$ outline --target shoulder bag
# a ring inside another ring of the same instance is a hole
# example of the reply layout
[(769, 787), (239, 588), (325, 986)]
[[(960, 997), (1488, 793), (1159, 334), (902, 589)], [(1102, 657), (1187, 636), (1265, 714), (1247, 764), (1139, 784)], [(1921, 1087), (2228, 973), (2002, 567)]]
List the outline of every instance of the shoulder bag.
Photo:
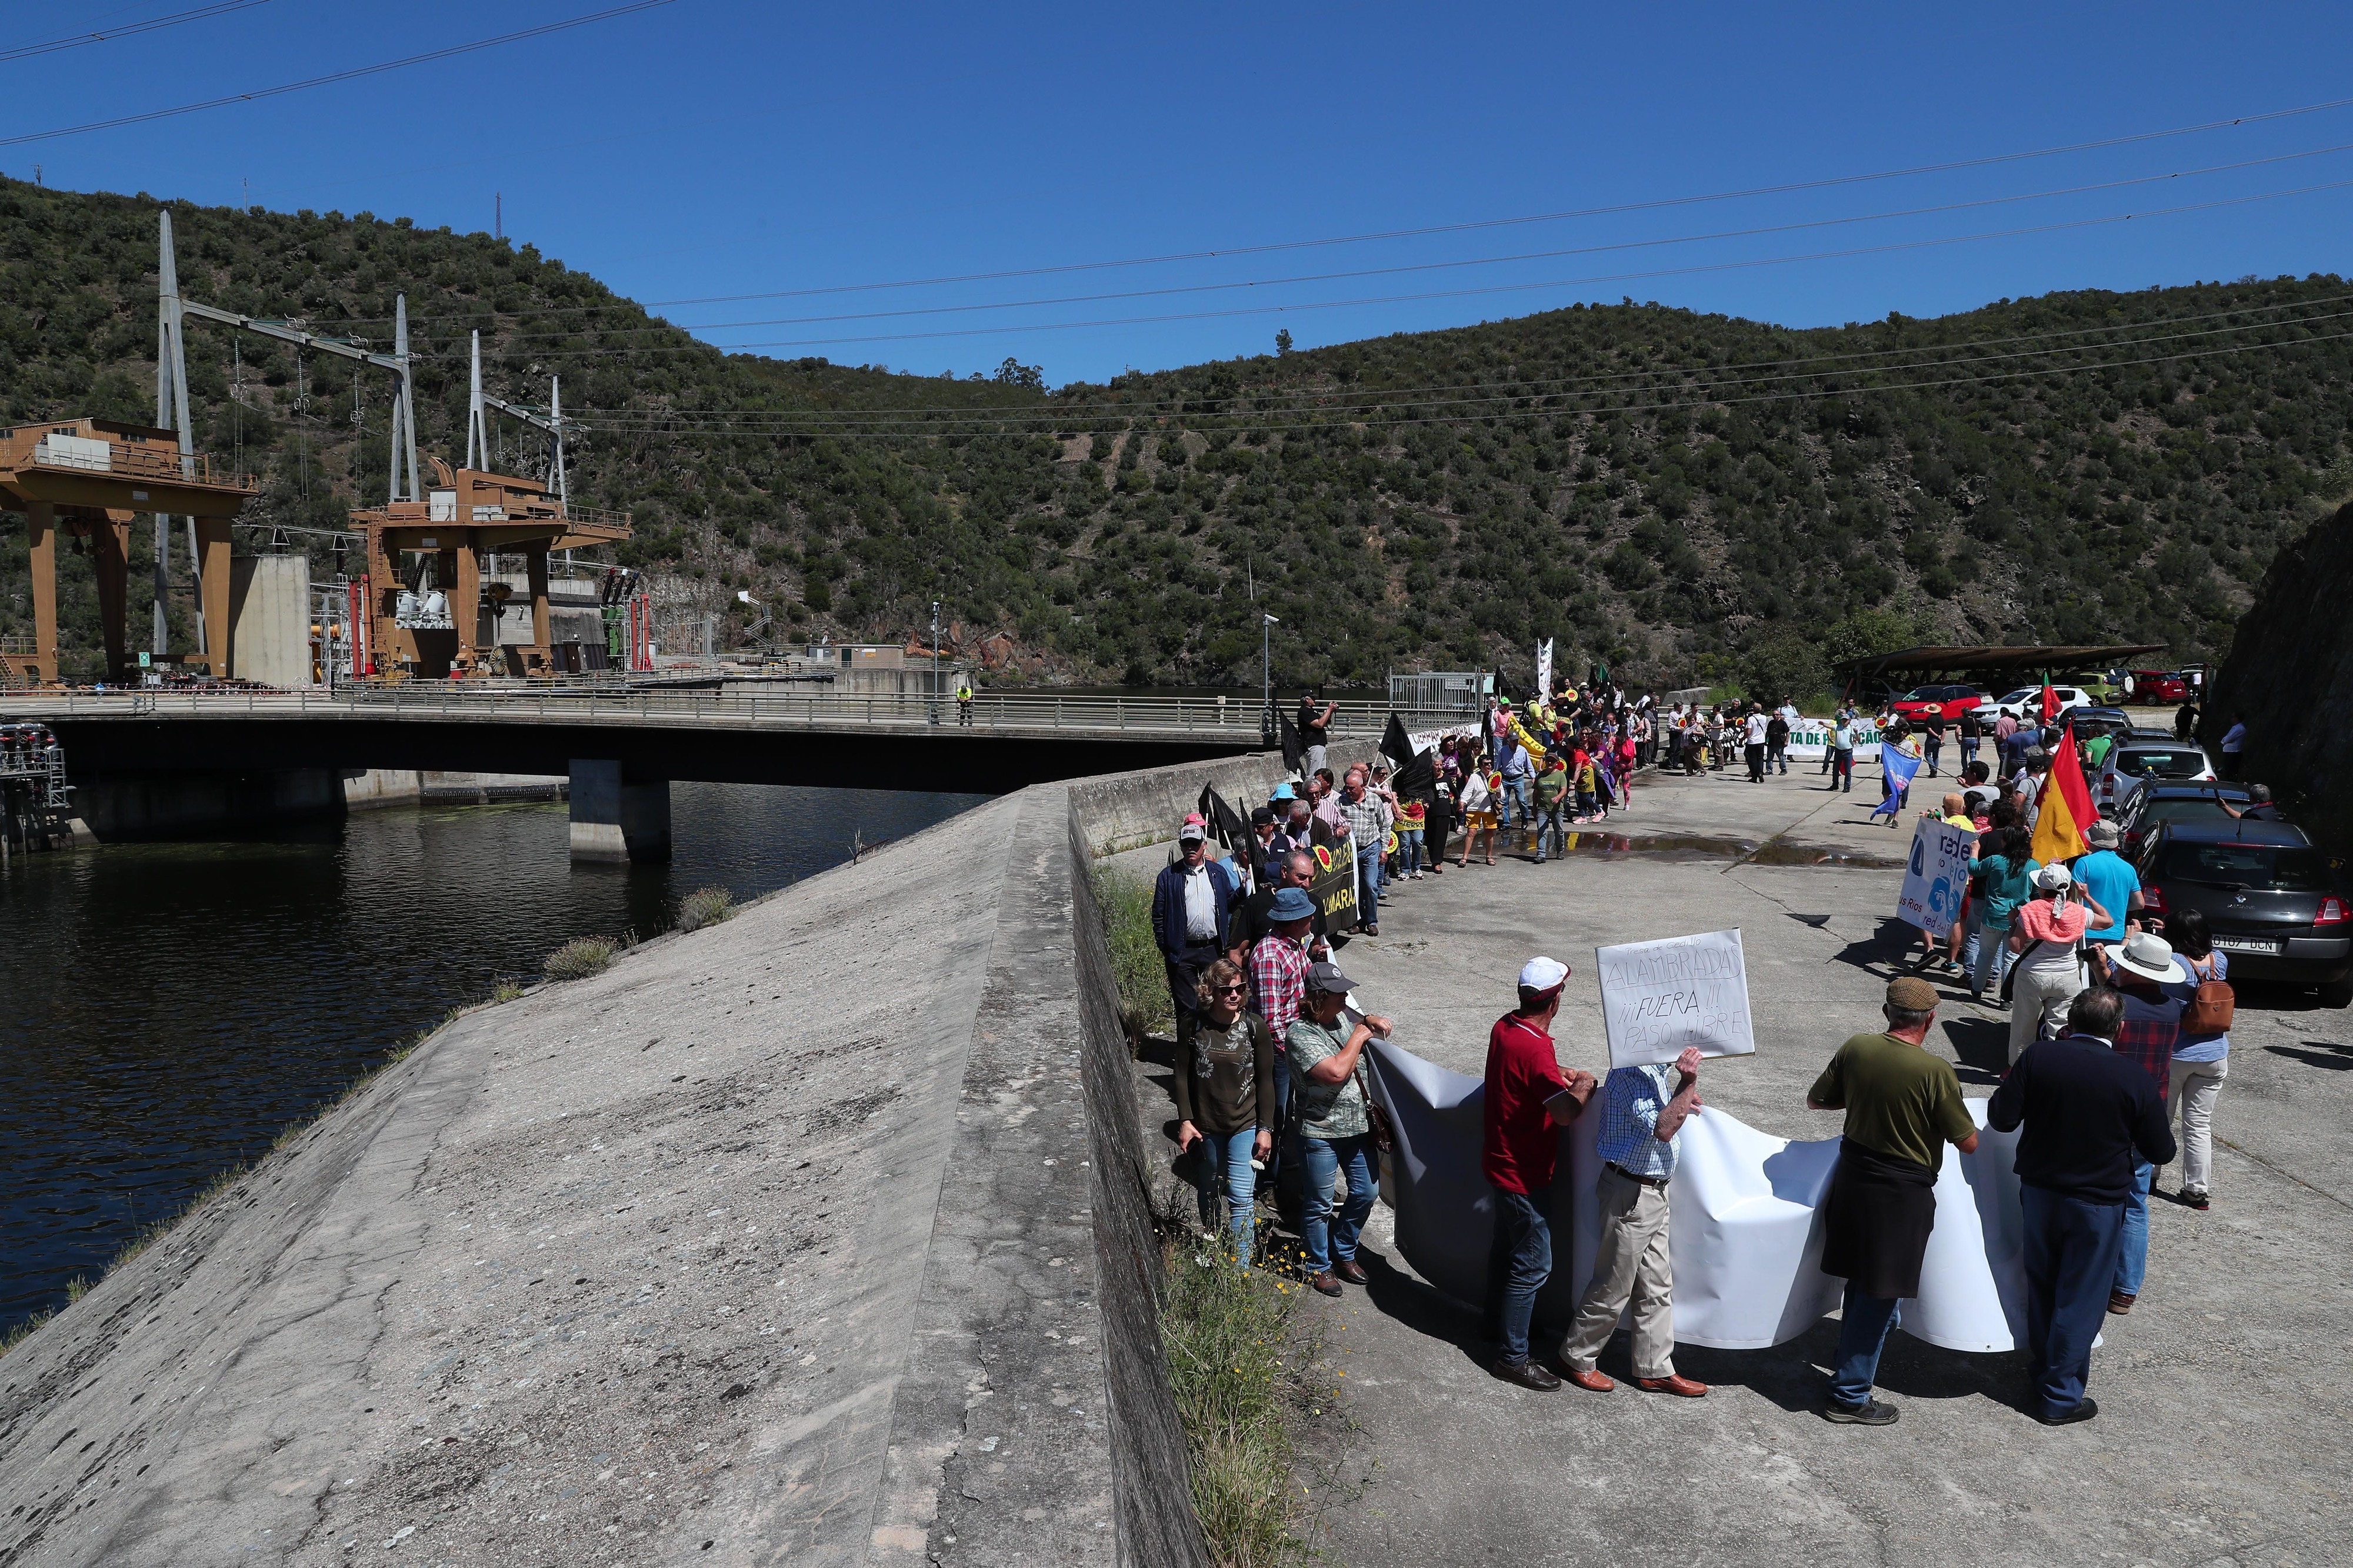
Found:
[[(2235, 997), (2232, 985), (2218, 977), (2200, 976), (2192, 999), (2184, 1013), (2179, 1025), (2180, 1032), (2201, 1035), (2218, 1035), (2228, 1032), (2234, 1016)], [(2191, 973), (2198, 976), (2200, 973), (2193, 966)], [(2211, 956), (2206, 962), (2211, 968), (2213, 962)], [(2185, 964), (2194, 964), (2194, 961), (2185, 960)]]

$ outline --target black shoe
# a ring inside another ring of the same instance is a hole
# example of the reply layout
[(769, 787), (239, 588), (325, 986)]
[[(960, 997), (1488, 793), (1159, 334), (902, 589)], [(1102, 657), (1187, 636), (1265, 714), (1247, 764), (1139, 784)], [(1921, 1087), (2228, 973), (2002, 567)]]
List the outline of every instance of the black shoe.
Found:
[(1826, 1404), (1819, 1412), (1824, 1419), (1835, 1423), (1881, 1426), (1894, 1424), (1899, 1417), (1899, 1409), (1875, 1400), (1867, 1400), (1862, 1406), (1852, 1407), (1831, 1402)]
[(1491, 1363), (1491, 1373), (1497, 1378), (1536, 1392), (1551, 1392), (1558, 1390), (1561, 1385), (1561, 1379), (1535, 1361), (1507, 1362), (1499, 1360)]
[(2036, 1418), (2044, 1425), (2054, 1426), (2089, 1421), (2098, 1415), (2096, 1401), (2087, 1396), (2081, 1399), (2076, 1405), (2063, 1415), (2054, 1416), (2038, 1413)]

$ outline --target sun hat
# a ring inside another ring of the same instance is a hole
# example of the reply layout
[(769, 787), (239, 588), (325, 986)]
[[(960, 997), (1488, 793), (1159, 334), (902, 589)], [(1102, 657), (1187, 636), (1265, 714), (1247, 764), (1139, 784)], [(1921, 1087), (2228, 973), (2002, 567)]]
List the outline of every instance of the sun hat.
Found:
[(1289, 801), (1295, 798), (1292, 784), (1287, 781), (1276, 784), (1270, 797), (1271, 801)]
[(1284, 887), (1276, 892), (1269, 906), (1267, 918), (1273, 923), (1283, 923), (1297, 920), (1312, 918), (1315, 912), (1314, 902), (1303, 889), (1294, 887)]
[(1900, 976), (1891, 981), (1886, 987), (1885, 1001), (1889, 1007), (1909, 1012), (1926, 1012), (1935, 1009), (1940, 999), (1935, 988), (1926, 981), (1915, 976)]
[(2055, 862), (2038, 868), (2032, 877), (2035, 887), (2043, 891), (2058, 891), (2069, 888), (2073, 882), (2073, 874), (2067, 866)]
[(2084, 836), (2087, 842), (2096, 848), (2113, 848), (2120, 842), (2120, 834), (2116, 825), (2112, 822), (2103, 820), (2094, 822), (2086, 828)]
[(2127, 937), (2120, 948), (2111, 950), (2111, 959), (2116, 965), (2137, 976), (2159, 983), (2178, 983), (2187, 979), (2187, 971), (2174, 957), (2170, 945), (2163, 939), (2150, 932), (2134, 932)]
[(1527, 962), (1518, 974), (1517, 984), (1520, 989), (1540, 993), (1551, 990), (1564, 983), (1570, 973), (1568, 966), (1547, 956), (1537, 956)]

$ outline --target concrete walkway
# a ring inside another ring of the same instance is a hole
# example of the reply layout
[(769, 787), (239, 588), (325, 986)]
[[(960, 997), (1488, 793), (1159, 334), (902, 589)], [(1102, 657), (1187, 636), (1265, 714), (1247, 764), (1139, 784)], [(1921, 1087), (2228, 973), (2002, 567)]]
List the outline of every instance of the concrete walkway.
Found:
[[(2353, 1018), (2298, 993), (2246, 987), (2220, 1110), (2214, 1209), (2203, 1215), (2158, 1201), (2148, 1282), (2138, 1310), (2110, 1324), (2091, 1380), (2104, 1414), (2089, 1426), (2047, 1430), (2023, 1414), (2023, 1356), (1947, 1353), (1897, 1333), (1882, 1365), (1883, 1393), (1904, 1415), (1886, 1430), (1831, 1426), (1813, 1414), (1836, 1323), (1769, 1352), (1685, 1351), (1678, 1368), (1716, 1386), (1702, 1402), (1618, 1392), (1531, 1394), (1493, 1380), (1471, 1314), (1439, 1296), (1394, 1258), (1386, 1208), (1375, 1212), (1371, 1289), (1311, 1304), (1325, 1323), (1358, 1432), (1324, 1454), (1367, 1485), (1331, 1520), (1334, 1554), (1364, 1564), (1607, 1562), (1624, 1564), (2280, 1564), (2353, 1562), (2353, 1493), (2343, 1479), (2353, 1292)], [(1404, 886), (1382, 916), (1383, 936), (1350, 943), (1342, 958), (1366, 1005), (1398, 1019), (1400, 1043), (1446, 1067), (1479, 1074), (1489, 1025), (1511, 1004), (1517, 966), (1542, 951), (1576, 970), (1557, 1030), (1566, 1064), (1607, 1071), (1591, 953), (1596, 944), (1737, 926), (1743, 931), (1760, 1047), (1756, 1058), (1709, 1064), (1705, 1100), (1762, 1129), (1805, 1139), (1837, 1135), (1839, 1117), (1804, 1110), (1804, 1090), (1843, 1037), (1876, 1025), (1884, 982), (1913, 932), (1891, 921), (1898, 873), (1839, 864), (1745, 864), (1687, 848), (1673, 856), (1577, 852), (1541, 869), (1516, 858)], [(1894, 857), (1910, 830), (1862, 824), (1879, 784), (1867, 772), (1852, 795), (1827, 797), (1810, 763), (1786, 778), (1648, 779), (1612, 831), (1818, 846), (1825, 852)], [(1989, 1094), (2004, 1062), (2007, 1018), (1951, 986), (1930, 1045), (1957, 1062), (1967, 1094)], [(1622, 1339), (1602, 1368), (1628, 1374)]]

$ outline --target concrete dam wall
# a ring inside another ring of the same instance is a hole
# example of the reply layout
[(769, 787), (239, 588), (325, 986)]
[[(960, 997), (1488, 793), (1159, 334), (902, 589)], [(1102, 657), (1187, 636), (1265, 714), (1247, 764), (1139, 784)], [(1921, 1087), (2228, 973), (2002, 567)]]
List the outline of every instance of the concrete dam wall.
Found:
[(1166, 834), (1207, 781), (1247, 805), (1280, 773), (1271, 760), (1250, 758), (1029, 788), (763, 900), (726, 924), (633, 949), (605, 973), (459, 1017), (0, 1359), (0, 1564), (781, 1563), (1189, 1564), (1205, 1561), (1158, 1343), (1147, 1172), (1105, 946), (1086, 877), (1092, 855)]

